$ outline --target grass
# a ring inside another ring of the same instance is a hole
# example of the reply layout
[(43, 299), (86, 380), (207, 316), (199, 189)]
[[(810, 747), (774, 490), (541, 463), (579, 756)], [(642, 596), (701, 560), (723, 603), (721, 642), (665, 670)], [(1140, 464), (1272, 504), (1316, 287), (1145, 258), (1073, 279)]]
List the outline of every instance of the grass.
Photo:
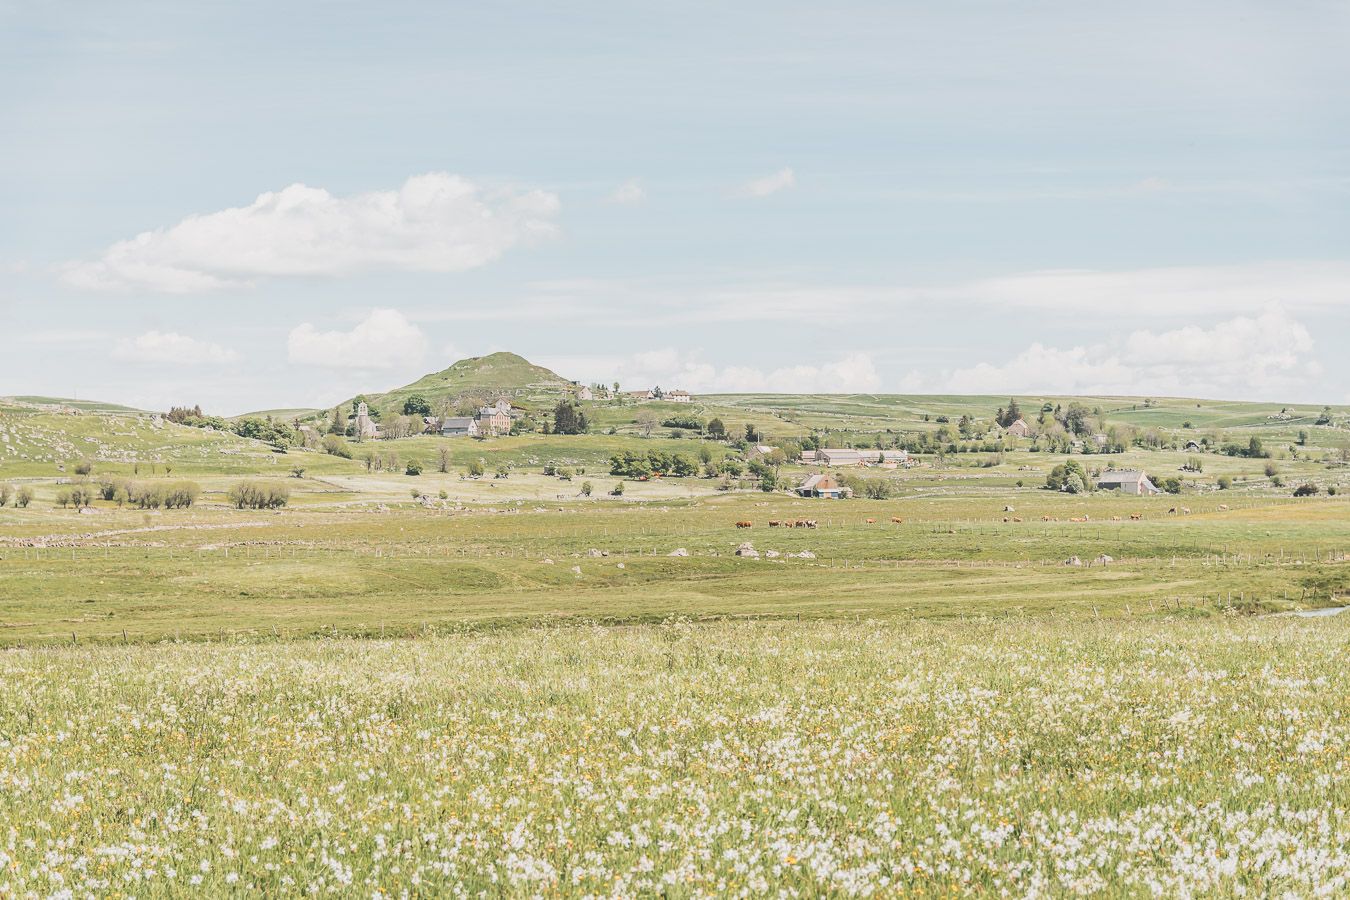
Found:
[(801, 895), (914, 894), (1337, 895), (1350, 877), (1344, 830), (1350, 795), (1345, 661), (1350, 621), (1222, 618), (1206, 620), (727, 623), (525, 630), (402, 640), (303, 642), (20, 650), (0, 655), (0, 895), (299, 893), (686, 896), (792, 891)]
[[(1302, 418), (1270, 420), (1270, 405), (1206, 403), (1196, 410), (1098, 397), (1121, 420), (1258, 434), (1275, 453), (1284, 488), (1263, 474), (1266, 461), (1202, 454), (1203, 473), (1179, 473), (1192, 454), (1163, 450), (1074, 458), (1090, 469), (1112, 464), (1185, 479), (1182, 496), (1067, 495), (1039, 489), (1059, 454), (958, 454), (903, 471), (860, 473), (890, 483), (889, 500), (815, 501), (693, 478), (625, 482), (622, 497), (609, 496), (608, 456), (625, 449), (729, 452), (723, 445), (636, 435), (635, 406), (594, 407), (606, 434), (354, 443), (355, 460), (299, 450), (282, 455), (236, 436), (162, 424), (131, 413), (80, 415), (0, 404), (0, 479), (35, 491), (30, 507), (0, 509), (0, 897), (259, 893), (723, 896), (730, 894), (1336, 895), (1349, 889), (1346, 668), (1350, 615), (1308, 621), (1271, 614), (1343, 605), (1350, 594), (1350, 470), (1341, 463), (1347, 429), (1310, 427), (1310, 447), (1289, 448)], [(679, 412), (800, 432), (829, 421), (838, 435), (931, 427), (922, 417), (988, 406), (991, 398), (704, 398)], [(198, 481), (203, 497), (189, 510), (135, 510), (100, 501), (87, 513), (53, 504), (79, 459), (106, 473)], [(303, 464), (285, 510), (231, 509), (225, 492), (243, 477), (281, 477)], [(1340, 493), (1295, 500), (1290, 487), (1307, 481)], [(367, 471), (364, 454), (399, 455), (394, 468)], [(569, 482), (542, 474), (545, 464), (587, 470)], [(810, 518), (818, 528), (770, 528), (768, 522)], [(490, 477), (464, 478), (465, 465), (482, 458)], [(438, 449), (450, 449), (450, 472), (435, 472)], [(760, 558), (735, 555), (750, 540)]]

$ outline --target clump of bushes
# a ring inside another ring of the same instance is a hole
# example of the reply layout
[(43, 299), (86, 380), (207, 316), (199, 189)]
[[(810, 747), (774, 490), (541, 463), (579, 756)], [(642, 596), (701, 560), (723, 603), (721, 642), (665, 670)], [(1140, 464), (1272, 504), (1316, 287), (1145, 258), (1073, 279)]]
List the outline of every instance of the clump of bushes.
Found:
[(247, 480), (236, 483), (227, 491), (227, 500), (238, 509), (273, 509), (284, 507), (289, 500), (290, 488), (285, 483)]
[(336, 456), (346, 459), (353, 459), (353, 454), (346, 440), (339, 436), (334, 434), (329, 434), (324, 436), (322, 444), (324, 450), (327, 454)]
[(1318, 495), (1319, 491), (1318, 486), (1312, 483), (1305, 483), (1298, 486), (1293, 492), (1293, 496), (1298, 497), (1306, 497)]
[(142, 509), (183, 509), (191, 507), (201, 495), (200, 485), (190, 481), (164, 482), (139, 482), (116, 476), (112, 476), (103, 479), (98, 486), (98, 493), (104, 501), (114, 502), (119, 506), (130, 504)]

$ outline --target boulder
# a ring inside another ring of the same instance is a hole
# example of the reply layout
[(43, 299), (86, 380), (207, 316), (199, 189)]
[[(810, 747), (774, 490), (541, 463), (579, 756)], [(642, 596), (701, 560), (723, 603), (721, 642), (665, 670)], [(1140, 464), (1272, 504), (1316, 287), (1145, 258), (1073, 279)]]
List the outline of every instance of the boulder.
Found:
[(777, 558), (781, 555), (779, 551), (774, 550), (770, 549), (765, 551), (764, 556), (767, 558)]
[(1082, 566), (1082, 562), (1079, 556), (1073, 556), (1064, 561), (1063, 565), (1067, 566), (1076, 567)]
[(1111, 555), (1103, 554), (1097, 557), (1094, 561), (1095, 564), (1104, 566), (1114, 562), (1114, 559)]
[(581, 575), (582, 573), (580, 566), (573, 566), (571, 571), (572, 571), (574, 575)]
[(735, 552), (736, 556), (748, 558), (759, 558), (759, 553), (753, 547), (751, 542), (747, 541), (740, 545)]
[(554, 565), (554, 561), (550, 558), (546, 558), (542, 560), (542, 564), (549, 565)]
[(684, 548), (678, 548), (667, 555), (670, 557), (689, 557), (689, 552)]

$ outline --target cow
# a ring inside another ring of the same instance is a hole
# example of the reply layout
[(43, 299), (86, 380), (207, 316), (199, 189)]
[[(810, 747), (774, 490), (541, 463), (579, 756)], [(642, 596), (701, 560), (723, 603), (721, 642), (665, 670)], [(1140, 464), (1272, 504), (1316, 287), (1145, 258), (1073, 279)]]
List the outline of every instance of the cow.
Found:
[(1178, 507), (1173, 507), (1168, 509), (1167, 513), (1170, 515), (1174, 515), (1178, 514)]
[(903, 518), (896, 516), (891, 516), (891, 523), (896, 524), (903, 524)]
[(1070, 521), (1073, 523), (1083, 523), (1088, 521), (1087, 517), (1071, 517)]
[(1226, 504), (1221, 504), (1218, 506), (1218, 510), (1225, 511), (1229, 510), (1229, 506)]
[(1143, 519), (1143, 513), (1131, 513), (1129, 518), (1133, 521), (1139, 521)]
[(1022, 523), (1023, 519), (1020, 517), (1013, 516), (1012, 521), (1014, 523)]
[(875, 524), (876, 520), (875, 518), (868, 518), (865, 520), (866, 524)]
[(1191, 509), (1187, 507), (1181, 507), (1181, 513), (1184, 515), (1191, 515)]
[(739, 529), (747, 529), (752, 527), (753, 523), (749, 521), (739, 521), (735, 523), (735, 527)]
[(778, 520), (768, 520), (768, 526), (772, 528), (779, 527), (782, 523)]

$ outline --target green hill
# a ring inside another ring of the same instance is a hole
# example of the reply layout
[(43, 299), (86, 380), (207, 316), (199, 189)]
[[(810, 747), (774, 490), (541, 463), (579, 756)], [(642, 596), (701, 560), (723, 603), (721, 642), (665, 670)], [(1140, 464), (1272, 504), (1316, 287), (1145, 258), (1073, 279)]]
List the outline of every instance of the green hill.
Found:
[(486, 356), (464, 359), (439, 372), (431, 373), (410, 384), (384, 393), (364, 395), (368, 404), (384, 416), (401, 414), (404, 401), (415, 394), (424, 397), (436, 413), (473, 401), (486, 403), (502, 396), (509, 398), (515, 405), (530, 409), (552, 406), (560, 397), (574, 393), (575, 387), (571, 381), (546, 368), (531, 363), (519, 355), (507, 352), (498, 352)]
[(77, 410), (84, 412), (132, 414), (147, 412), (136, 408), (123, 405), (91, 400), (76, 400), (72, 399), (40, 396), (14, 396), (7, 399), (21, 405), (29, 405), (39, 407), (53, 407)]

